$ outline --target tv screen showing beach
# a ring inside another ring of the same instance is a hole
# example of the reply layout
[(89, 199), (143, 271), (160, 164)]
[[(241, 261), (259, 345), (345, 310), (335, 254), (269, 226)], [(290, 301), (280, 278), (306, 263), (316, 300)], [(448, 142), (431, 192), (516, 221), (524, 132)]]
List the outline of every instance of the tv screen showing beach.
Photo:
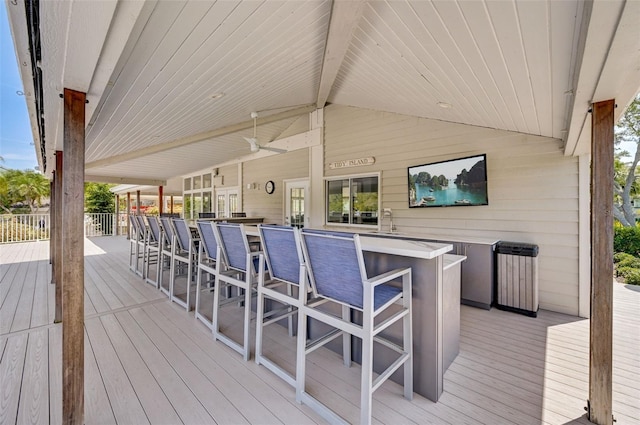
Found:
[(467, 206), (488, 205), (487, 187), (486, 154), (408, 167), (409, 193), (409, 208), (454, 206)]

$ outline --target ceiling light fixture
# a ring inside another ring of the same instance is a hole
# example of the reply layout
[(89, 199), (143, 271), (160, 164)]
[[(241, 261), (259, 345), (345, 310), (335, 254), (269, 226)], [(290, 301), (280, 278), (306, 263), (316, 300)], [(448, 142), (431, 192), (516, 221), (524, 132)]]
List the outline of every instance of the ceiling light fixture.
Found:
[(449, 103), (443, 102), (438, 102), (437, 105), (442, 108), (444, 109), (448, 109), (452, 108), (453, 105)]

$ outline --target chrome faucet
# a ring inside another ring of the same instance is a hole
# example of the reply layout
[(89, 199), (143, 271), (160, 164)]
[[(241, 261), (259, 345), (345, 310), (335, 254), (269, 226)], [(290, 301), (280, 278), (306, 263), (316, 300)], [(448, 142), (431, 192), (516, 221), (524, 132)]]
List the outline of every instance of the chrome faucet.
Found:
[(389, 232), (393, 232), (395, 229), (392, 219), (392, 212), (391, 208), (384, 208), (383, 211), (383, 216), (385, 217), (389, 217)]

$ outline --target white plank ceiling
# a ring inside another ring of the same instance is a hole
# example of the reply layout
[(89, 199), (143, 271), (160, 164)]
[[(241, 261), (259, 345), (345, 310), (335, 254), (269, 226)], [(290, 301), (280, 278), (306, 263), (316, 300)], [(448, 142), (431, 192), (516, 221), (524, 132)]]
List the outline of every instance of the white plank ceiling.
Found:
[[(77, 62), (77, 55), (65, 54), (65, 34), (78, 35), (78, 31), (67, 32), (95, 10), (104, 19), (93, 19), (100, 28), (100, 37), (88, 37), (83, 46), (103, 52), (95, 65), (94, 56), (86, 71), (94, 74), (88, 92), (86, 146), (87, 175), (113, 175), (165, 179), (237, 158), (249, 152), (241, 136), (251, 136), (251, 128), (169, 149), (180, 141), (250, 120), (250, 111), (261, 111), (261, 117), (317, 102), (321, 77), (332, 82), (327, 102), (564, 139), (571, 114), (581, 35), (585, 30), (582, 0), (517, 0), (363, 1), (363, 6), (339, 8), (330, 1), (235, 1), (147, 1), (143, 5), (120, 1), (113, 7), (78, 7), (80, 0), (41, 3), (48, 156), (63, 146), (59, 93), (73, 77), (84, 74), (64, 69), (67, 64)], [(326, 46), (345, 46), (332, 37), (348, 37), (349, 41), (334, 81), (325, 59)], [(280, 135), (293, 121), (289, 119), (259, 127), (259, 139), (268, 141)], [(146, 151), (155, 146), (167, 149), (144, 157)], [(111, 24), (105, 38), (104, 20)]]

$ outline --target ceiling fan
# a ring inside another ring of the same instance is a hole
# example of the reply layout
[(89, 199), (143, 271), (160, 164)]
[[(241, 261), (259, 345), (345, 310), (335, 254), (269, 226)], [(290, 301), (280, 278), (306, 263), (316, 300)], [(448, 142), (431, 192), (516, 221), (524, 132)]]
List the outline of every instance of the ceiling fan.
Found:
[(288, 150), (283, 149), (266, 146), (262, 146), (258, 143), (257, 136), (257, 124), (258, 112), (251, 112), (251, 116), (253, 119), (253, 137), (249, 138), (243, 137), (250, 145), (250, 149), (252, 153), (257, 152), (261, 150), (266, 150), (278, 153), (286, 153)]

